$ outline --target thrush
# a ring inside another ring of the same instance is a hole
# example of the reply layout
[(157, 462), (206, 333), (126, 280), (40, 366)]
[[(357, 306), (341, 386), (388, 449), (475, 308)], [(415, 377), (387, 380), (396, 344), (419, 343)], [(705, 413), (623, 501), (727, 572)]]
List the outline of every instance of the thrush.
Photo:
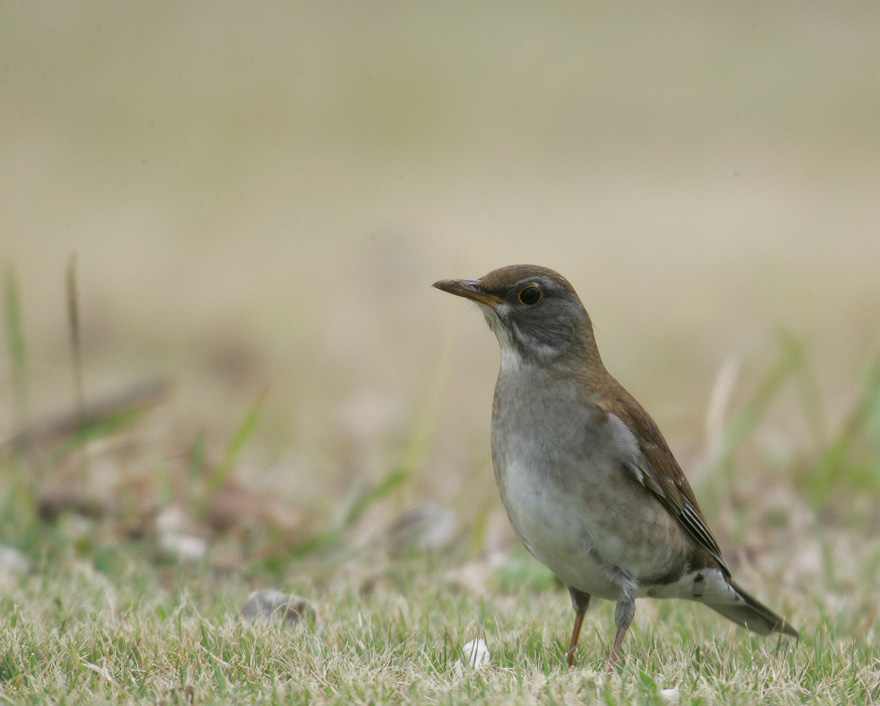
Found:
[(738, 624), (758, 634), (783, 633), (797, 638), (797, 632), (789, 623), (743, 590), (735, 581), (682, 470), (653, 419), (604, 367), (595, 340), (591, 319), (569, 281), (551, 269), (520, 264), (495, 270), (478, 280), (450, 279), (435, 282), (433, 287), (477, 302), (500, 345), (500, 368), (494, 394), (491, 433), (492, 460), (499, 493), (513, 529), (528, 551), (567, 585), (575, 616), (566, 662), (572, 667), (584, 616), (592, 596), (614, 601), (616, 631), (608, 662), (610, 669), (618, 660), (623, 639), (633, 619), (637, 597), (682, 598), (701, 602)]

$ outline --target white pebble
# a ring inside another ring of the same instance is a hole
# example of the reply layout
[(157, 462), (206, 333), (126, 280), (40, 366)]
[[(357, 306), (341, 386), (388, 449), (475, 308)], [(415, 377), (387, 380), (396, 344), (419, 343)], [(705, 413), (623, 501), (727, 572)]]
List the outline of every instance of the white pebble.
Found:
[(463, 650), (464, 655), (462, 659), (457, 662), (455, 666), (456, 675), (460, 675), (464, 672), (464, 668), (475, 669), (479, 669), (488, 664), (491, 656), (485, 640), (481, 638), (477, 638), (464, 645)]
[(659, 693), (664, 702), (673, 706), (677, 705), (679, 702), (679, 697), (680, 699), (678, 688), (674, 687), (675, 688), (662, 689)]

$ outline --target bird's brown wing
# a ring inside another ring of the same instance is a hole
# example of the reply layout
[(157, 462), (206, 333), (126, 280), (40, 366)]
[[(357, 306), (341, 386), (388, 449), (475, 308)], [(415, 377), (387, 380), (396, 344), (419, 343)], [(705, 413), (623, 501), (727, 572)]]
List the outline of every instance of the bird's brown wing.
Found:
[(618, 387), (617, 394), (609, 397), (623, 402), (605, 410), (619, 417), (635, 436), (640, 446), (641, 457), (626, 468), (643, 486), (650, 490), (698, 544), (714, 558), (729, 577), (730, 571), (724, 560), (716, 540), (707, 525), (688, 481), (656, 424), (650, 416), (624, 388)]

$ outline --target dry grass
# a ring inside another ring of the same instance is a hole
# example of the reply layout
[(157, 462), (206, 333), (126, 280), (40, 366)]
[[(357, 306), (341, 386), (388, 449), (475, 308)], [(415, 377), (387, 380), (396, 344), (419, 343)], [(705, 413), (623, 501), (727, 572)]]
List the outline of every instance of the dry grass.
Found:
[[(341, 511), (293, 523), (307, 508), (275, 497), (254, 497), (254, 490), (227, 476), (226, 468), (252, 438), (255, 409), (246, 415), (219, 461), (209, 463), (200, 444), (186, 454), (165, 451), (165, 466), (142, 474), (158, 448), (155, 438), (143, 439), (144, 418), (111, 427), (98, 418), (91, 427), (52, 439), (36, 437), (8, 448), (2, 469), (7, 482), (0, 523), (6, 543), (20, 550), (17, 561), (3, 563), (0, 611), (6, 627), (0, 640), (0, 696), (11, 703), (487, 703), (875, 703), (880, 696), (876, 578), (880, 565), (876, 424), (880, 406), (880, 385), (872, 370), (845, 425), (831, 432), (824, 448), (802, 460), (758, 461), (765, 484), (716, 472), (746, 455), (763, 414), (798, 367), (787, 356), (721, 429), (723, 456), (707, 482), (715, 526), (739, 580), (800, 627), (800, 641), (750, 636), (698, 604), (640, 601), (636, 624), (626, 641), (626, 658), (611, 676), (603, 670), (613, 626), (610, 604), (599, 604), (589, 615), (576, 670), (564, 668), (564, 650), (572, 616), (567, 596), (551, 575), (511, 542), (500, 512), (463, 517), (461, 504), (447, 531), (437, 534), (451, 515), (427, 510), (400, 523), (396, 514), (405, 493), (400, 470), (340, 501)], [(244, 623), (237, 615), (249, 591), (259, 587), (276, 587), (308, 596), (323, 617), (323, 629)], [(461, 668), (464, 644), (478, 637), (485, 638), (492, 656), (480, 670)], [(52, 488), (51, 482), (83, 471), (82, 445), (89, 482)], [(27, 468), (42, 463), (43, 483), (34, 487)], [(202, 541), (204, 555), (183, 548), (182, 537)]]
[[(522, 584), (510, 589), (496, 583), (485, 597), (462, 588), (432, 561), (399, 562), (378, 572), (349, 564), (343, 571), (300, 564), (288, 565), (283, 578), (156, 566), (130, 547), (116, 547), (112, 561), (95, 571), (93, 556), (78, 556), (70, 545), (47, 553), (30, 574), (7, 586), (0, 607), (5, 627), (0, 642), (0, 694), (8, 703), (451, 703), (667, 703), (672, 689), (681, 703), (875, 704), (880, 692), (873, 583), (880, 555), (876, 540), (850, 568), (843, 585), (823, 573), (802, 584), (770, 583), (748, 574), (749, 583), (801, 625), (801, 642), (751, 637), (696, 604), (641, 602), (637, 623), (627, 640), (625, 662), (610, 676), (603, 671), (613, 624), (610, 604), (601, 605), (589, 615), (578, 667), (570, 672), (564, 665), (565, 641), (571, 618), (567, 597), (559, 587), (540, 590)], [(312, 598), (328, 623), (323, 632), (245, 625), (235, 614), (253, 584), (271, 579)], [(489, 664), (476, 672), (456, 668), (464, 643), (482, 635), (492, 654)]]

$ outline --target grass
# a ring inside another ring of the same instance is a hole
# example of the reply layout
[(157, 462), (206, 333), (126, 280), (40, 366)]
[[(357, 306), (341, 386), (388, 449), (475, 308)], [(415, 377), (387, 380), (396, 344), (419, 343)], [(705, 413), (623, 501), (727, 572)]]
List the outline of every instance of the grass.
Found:
[(13, 388), (13, 417), (15, 421), (17, 431), (26, 428), (28, 415), (27, 407), (26, 369), (26, 354), (24, 336), (22, 329), (20, 297), (17, 275), (10, 269), (4, 273), (4, 302), (6, 338), (9, 346), (9, 355)]
[[(62, 552), (19, 581), (0, 602), (4, 630), (0, 640), (0, 697), (11, 703), (463, 703), (667, 703), (663, 690), (676, 689), (680, 703), (875, 703), (880, 694), (879, 651), (870, 634), (845, 634), (836, 625), (842, 614), (815, 610), (822, 599), (820, 586), (786, 601), (801, 620), (808, 619), (800, 643), (755, 637), (726, 624), (698, 605), (672, 603), (644, 610), (626, 643), (626, 660), (611, 676), (603, 670), (612, 626), (611, 607), (606, 603), (589, 615), (577, 668), (569, 672), (563, 665), (564, 642), (571, 616), (563, 590), (521, 591), (480, 597), (456, 590), (430, 565), (417, 560), (386, 573), (378, 584), (352, 578), (352, 572), (328, 580), (289, 576), (287, 587), (312, 597), (328, 623), (323, 632), (245, 624), (236, 614), (256, 577), (218, 577), (211, 572), (157, 567), (122, 550), (110, 575)], [(480, 635), (487, 640), (492, 656), (488, 666), (476, 671), (456, 669), (464, 643)], [(851, 577), (870, 584), (872, 576)]]
[[(126, 462), (163, 477), (159, 507), (100, 503), (88, 514), (79, 496), (46, 514), (40, 488), (24, 470), (36, 462), (49, 476), (64, 477), (68, 451), (91, 444), (89, 459), (95, 468), (121, 460), (97, 442), (135, 437), (144, 416), (112, 408), (95, 417), (76, 410), (77, 425), (51, 441), (50, 453), (34, 454), (25, 436), (0, 459), (0, 472), (6, 479), (0, 524), (6, 546), (16, 548), (30, 567), (0, 570), (0, 699), (6, 703), (87, 704), (513, 703), (874, 704), (880, 699), (880, 654), (875, 583), (880, 567), (880, 544), (876, 524), (878, 469), (878, 363), (871, 363), (850, 415), (804, 458), (793, 454), (769, 494), (754, 473), (748, 487), (733, 472), (772, 403), (792, 380), (798, 390), (811, 389), (803, 348), (785, 337), (779, 362), (751, 383), (754, 390), (724, 422), (715, 480), (740, 501), (730, 522), (721, 511), (719, 534), (725, 539), (744, 526), (745, 554), (730, 557), (738, 579), (801, 628), (801, 640), (759, 638), (735, 627), (701, 606), (684, 602), (640, 602), (622, 662), (610, 675), (603, 668), (613, 633), (612, 605), (599, 601), (588, 614), (575, 670), (565, 669), (564, 654), (572, 616), (566, 591), (520, 548), (493, 548), (483, 515), (471, 522), (477, 534), (437, 552), (391, 552), (387, 520), (376, 526), (370, 515), (387, 516), (417, 465), (412, 454), (422, 454), (434, 413), (424, 413), (403, 456), (408, 469), (392, 468), (380, 482), (349, 495), (343, 510), (293, 535), (263, 517), (212, 526), (209, 520), (257, 426), (263, 397), (250, 408), (216, 463), (209, 462), (207, 434), (200, 433), (176, 465), (151, 466), (154, 449), (144, 444)], [(325, 620), (323, 628), (248, 624), (237, 615), (250, 591), (267, 586), (308, 596)], [(194, 524), (174, 530), (209, 537), (211, 550), (199, 561), (182, 561), (163, 553), (151, 517), (172, 502), (181, 505)], [(22, 330), (14, 276), (7, 275), (7, 334), (13, 349), (17, 420), (27, 405)], [(490, 662), (477, 670), (461, 666), (464, 645), (477, 637), (487, 640)], [(800, 394), (805, 420), (815, 419), (820, 401), (815, 394)], [(852, 499), (859, 491), (871, 491), (857, 512)], [(479, 580), (468, 579), (468, 569), (478, 569)]]

